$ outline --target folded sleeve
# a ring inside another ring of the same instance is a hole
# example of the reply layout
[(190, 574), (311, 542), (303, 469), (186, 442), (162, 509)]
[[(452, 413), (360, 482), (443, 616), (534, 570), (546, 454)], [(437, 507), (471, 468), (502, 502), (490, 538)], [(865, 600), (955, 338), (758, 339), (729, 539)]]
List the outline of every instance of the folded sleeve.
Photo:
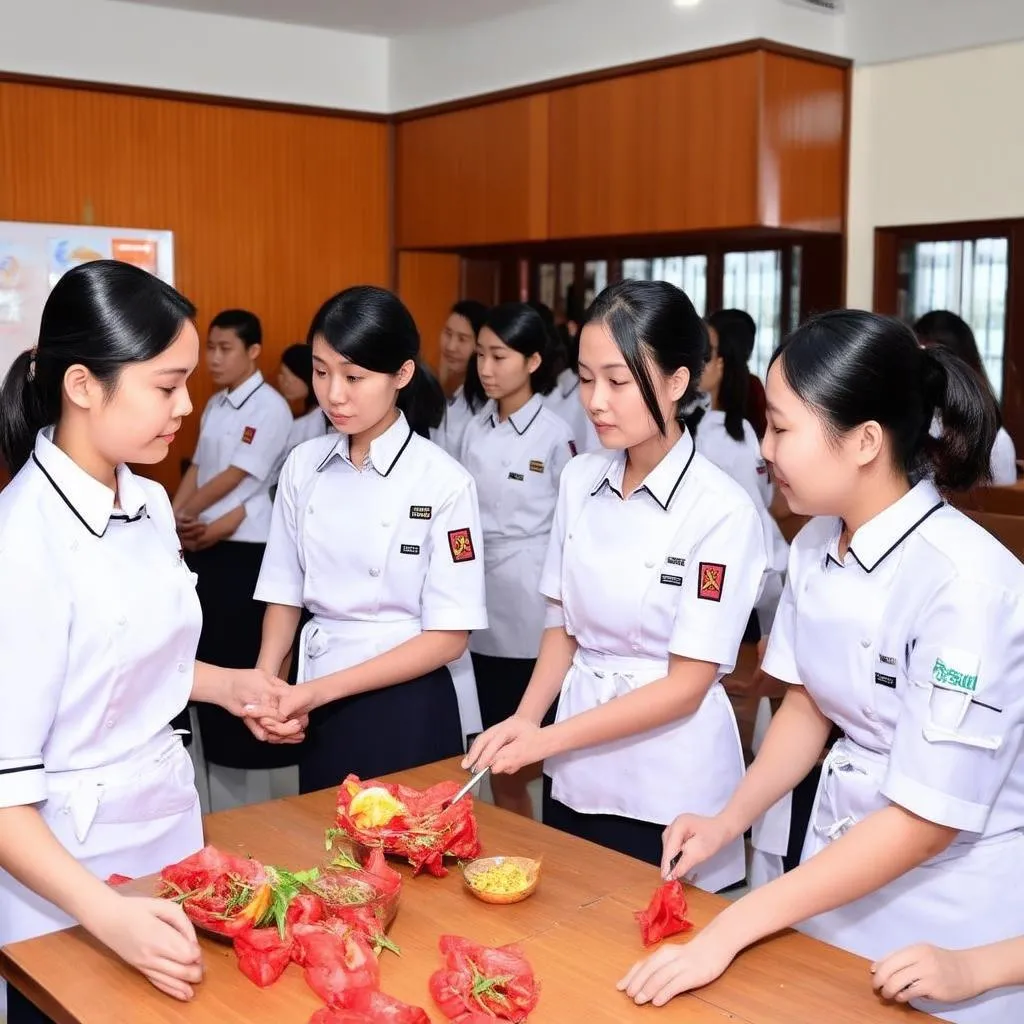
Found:
[(423, 587), (421, 617), (423, 630), (482, 630), (487, 628), (482, 531), (475, 483), (467, 473), (460, 481), (449, 498), (435, 511), (430, 530), (430, 556)]
[(751, 502), (744, 502), (722, 516), (715, 524), (690, 550), (669, 647), (670, 652), (679, 656), (718, 664), (724, 672), (730, 672), (735, 665), (737, 653), (761, 587), (767, 561), (763, 530), (757, 511)]
[(305, 571), (300, 554), (298, 520), (300, 473), (298, 454), (301, 449), (296, 449), (289, 456), (282, 470), (273, 506), (270, 530), (254, 596), (255, 601), (302, 608), (305, 582)]
[(4, 709), (0, 717), (0, 808), (39, 803), (47, 798), (44, 749), (56, 718), (67, 669), (71, 624), (70, 609), (60, 587), (43, 565), (29, 564), (0, 549), (0, 648), (3, 652), (3, 668), (0, 677), (0, 700)]
[(881, 791), (888, 799), (919, 816), (945, 826), (971, 832), (982, 832), (998, 795), (1018, 761), (1024, 718), (1024, 687), (1020, 684), (1024, 663), (1024, 609), (1021, 595), (996, 585), (954, 579), (946, 583), (920, 617), (920, 632), (912, 644), (887, 774)]

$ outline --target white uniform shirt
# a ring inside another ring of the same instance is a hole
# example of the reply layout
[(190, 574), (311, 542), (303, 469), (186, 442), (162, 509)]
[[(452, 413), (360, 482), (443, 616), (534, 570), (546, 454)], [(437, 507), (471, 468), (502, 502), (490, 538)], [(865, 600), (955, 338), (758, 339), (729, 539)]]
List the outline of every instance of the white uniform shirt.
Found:
[(198, 468), (197, 485), (201, 487), (232, 466), (244, 471), (249, 475), (226, 496), (206, 509), (200, 517), (203, 522), (212, 522), (241, 505), (245, 506), (246, 515), (238, 529), (229, 539), (235, 541), (264, 543), (269, 533), (272, 504), (269, 493), (276, 469), (280, 465), (293, 422), (292, 414), (285, 399), (265, 381), (258, 371), (232, 391), (223, 390), (211, 397), (202, 414), (198, 443), (193, 462)]
[(458, 458), (461, 448), (463, 436), (468, 425), (475, 415), (465, 399), (463, 387), (460, 386), (448, 400), (443, 419), (439, 427), (430, 429), (430, 439), (453, 457)]
[(990, 458), (990, 471), (993, 484), (1003, 486), (1014, 485), (1017, 481), (1017, 470), (1015, 446), (1011, 437), (1004, 428), (1000, 428), (993, 445)]
[[(552, 777), (554, 798), (582, 813), (611, 813), (667, 825), (684, 808), (700, 814), (718, 814), (743, 778), (743, 758), (732, 708), (718, 680), (733, 667), (765, 567), (763, 531), (755, 508), (739, 486), (695, 451), (691, 436), (687, 432), (627, 500), (622, 499), (625, 452), (582, 454), (564, 469), (541, 590), (554, 603), (547, 625), (556, 625), (559, 615), (578, 645), (573, 664), (563, 684), (558, 711), (559, 722), (666, 676), (670, 654), (717, 664), (715, 681), (694, 713), (646, 733), (547, 759), (544, 771)], [(712, 891), (742, 879), (745, 871), (742, 839), (735, 841), (703, 867), (699, 883)]]
[(423, 630), (470, 630), (486, 628), (482, 540), (475, 485), (471, 476), (439, 447), (415, 433), (401, 413), (396, 422), (370, 445), (368, 465), (360, 471), (348, 460), (349, 436), (332, 434), (301, 444), (288, 456), (280, 477), (270, 534), (255, 596), (256, 601), (308, 608), (319, 619), (354, 623), (366, 634), (389, 624), (405, 624), (414, 635)]
[(769, 510), (773, 489), (766, 462), (761, 455), (760, 446), (753, 428), (748, 421), (743, 421), (743, 440), (739, 442), (726, 431), (724, 410), (707, 409), (696, 430), (696, 446), (698, 451), (742, 486), (754, 503), (762, 523), (768, 555), (768, 574), (757, 605), (758, 616), (763, 634), (767, 635), (770, 630), (780, 596), (789, 553), (789, 547)]
[(855, 533), (844, 560), (837, 553), (840, 523), (831, 517), (812, 520), (793, 541), (787, 582), (763, 666), (766, 672), (786, 682), (804, 685), (819, 707), (855, 744), (889, 758), (881, 794), (918, 816), (965, 832), (992, 835), (1024, 827), (1024, 766), (1020, 752), (1024, 721), (1024, 567), (988, 533), (943, 501), (931, 482), (926, 480)]
[(557, 414), (568, 424), (578, 451), (582, 452), (601, 451), (602, 447), (593, 424), (582, 404), (580, 394), (580, 382), (576, 373), (567, 367), (559, 376), (553, 390), (543, 398), (545, 406)]
[(52, 443), (52, 427), (38, 435), (33, 457), (0, 495), (0, 644), (4, 661), (0, 684), (0, 807), (43, 802), (56, 775), (115, 764), (169, 730), (168, 722), (186, 706), (192, 688), (201, 614), (192, 576), (182, 558), (169, 499), (160, 485), (132, 474), (124, 465), (116, 470), (120, 508), (115, 511), (112, 492), (85, 472)]
[(484, 541), (489, 630), (473, 633), (469, 644), (474, 652), (498, 657), (536, 658), (544, 623), (545, 603), (538, 589), (558, 494), (560, 474), (575, 452), (569, 425), (543, 406), (541, 396), (535, 394), (524, 406), (501, 423), (497, 416), (496, 404), (492, 401), (470, 422), (463, 437), (460, 460), (475, 479), (478, 490)]
[(304, 442), (331, 432), (333, 428), (318, 405), (317, 406), (308, 412), (294, 419), (288, 433), (285, 455), (298, 445)]
[(615, 656), (650, 659), (667, 667), (668, 653), (719, 664), (719, 678), (734, 667), (738, 648), (761, 583), (766, 561), (762, 527), (754, 506), (742, 489), (695, 450), (687, 432), (628, 500), (621, 500), (626, 453), (592, 453), (573, 460), (564, 472), (541, 589), (545, 597), (561, 603), (565, 627), (581, 647)]

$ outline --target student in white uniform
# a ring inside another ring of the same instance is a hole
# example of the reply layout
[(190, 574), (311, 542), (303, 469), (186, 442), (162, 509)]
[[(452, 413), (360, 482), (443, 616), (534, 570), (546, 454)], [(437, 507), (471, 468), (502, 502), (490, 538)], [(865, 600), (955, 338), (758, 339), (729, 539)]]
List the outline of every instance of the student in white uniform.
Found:
[[(478, 737), (464, 763), (490, 766), (497, 775), (543, 760), (545, 775), (544, 822), (652, 863), (660, 861), (662, 830), (676, 812), (682, 793), (712, 814), (723, 808), (743, 775), (743, 760), (733, 709), (719, 681), (732, 667), (765, 569), (763, 531), (755, 508), (741, 488), (699, 454), (678, 420), (678, 406), (693, 395), (706, 358), (706, 331), (687, 296), (666, 282), (625, 281), (603, 291), (591, 308), (581, 335), (579, 368), (584, 401), (607, 451), (577, 456), (563, 472), (541, 590), (549, 604), (541, 650), (531, 682), (516, 715)], [(744, 879), (743, 842), (738, 839), (696, 879), (702, 887), (716, 891)], [(542, 719), (558, 696), (557, 724), (542, 728)]]
[[(489, 400), (483, 411), (466, 427), (460, 460), (475, 479), (479, 495), (484, 542), (489, 629), (472, 633), (469, 643), (484, 727), (488, 728), (514, 715), (526, 690), (536, 662), (544, 627), (545, 601), (538, 588), (549, 540), (561, 473), (576, 450), (567, 423), (542, 405), (542, 395), (555, 379), (549, 363), (550, 337), (540, 316), (525, 303), (507, 303), (491, 310), (478, 336), (476, 360), (479, 377)], [(491, 783), (496, 805), (532, 818), (533, 810), (526, 783), (538, 773), (532, 767), (514, 774), (493, 776)]]
[(268, 604), (258, 665), (279, 665), (291, 647), (303, 605), (314, 615), (302, 631), (298, 683), (280, 705), (294, 716), (312, 712), (309, 738), (300, 755), (300, 788), (304, 792), (336, 785), (350, 771), (369, 778), (459, 754), (464, 748), (457, 697), (447, 665), (465, 652), (469, 631), (486, 628), (482, 541), (475, 484), (467, 471), (423, 435), (444, 398), (418, 362), (419, 336), (409, 312), (395, 295), (378, 287), (362, 286), (345, 290), (327, 301), (316, 315), (309, 331), (318, 401), (340, 433), (308, 441), (290, 453), (281, 474), (268, 546), (255, 594)]
[[(714, 818), (682, 815), (665, 834), (665, 865), (682, 848), (676, 872), (686, 872), (743, 831), (803, 777), (821, 753), (833, 721), (845, 734), (827, 756), (799, 867), (733, 904), (686, 946), (666, 948), (635, 969), (624, 985), (638, 1001), (664, 1002), (676, 993), (711, 982), (748, 945), (789, 925), (874, 961), (922, 937), (944, 946), (962, 947), (1002, 941), (1020, 933), (1024, 914), (1020, 869), (1024, 857), (1024, 765), (1020, 754), (1024, 719), (1024, 567), (988, 533), (942, 500), (937, 488), (970, 488), (985, 471), (997, 421), (994, 398), (976, 372), (941, 348), (920, 348), (910, 329), (894, 319), (853, 310), (814, 317), (780, 345), (768, 374), (769, 427), (764, 449), (790, 505), (797, 514), (817, 515), (792, 544), (787, 581), (763, 669), (790, 686), (757, 758), (727, 808)], [(1004, 988), (953, 1006), (912, 999), (922, 1009), (961, 1024), (1003, 1024), (1024, 1019), (1024, 987)], [(941, 414), (947, 432), (936, 442), (928, 436), (933, 413)]]
[[(920, 342), (926, 346), (939, 346), (964, 361), (989, 385), (988, 379), (973, 332), (968, 324), (960, 317), (950, 311), (933, 311), (924, 315), (915, 323), (914, 328)], [(989, 482), (994, 485), (1005, 486), (1016, 484), (1017, 479), (1017, 458), (1013, 440), (1003, 426), (1001, 420), (991, 452), (989, 467)], [(941, 434), (941, 423), (935, 423), (933, 430), (934, 435)]]
[(312, 383), (313, 375), (312, 353), (308, 344), (295, 344), (286, 348), (282, 354), (277, 381), (278, 390), (293, 409), (299, 410), (288, 433), (284, 455), (303, 442), (326, 434), (329, 429), (329, 422), (317, 403)]
[[(209, 327), (205, 360), (214, 382), (223, 389), (211, 397), (202, 414), (197, 449), (173, 502), (188, 566), (198, 575), (197, 589), (203, 610), (203, 630), (199, 646), (200, 659), (235, 668), (252, 667), (259, 653), (263, 607), (252, 599), (270, 526), (272, 504), (269, 492), (283, 458), (293, 419), (285, 398), (266, 382), (257, 367), (262, 335), (259, 319), (246, 310), (226, 310), (216, 316)], [(274, 747), (257, 741), (243, 725), (217, 707), (197, 707), (202, 753), (210, 766), (211, 800), (218, 807), (274, 797), (271, 776), (246, 774), (252, 769), (275, 769), (296, 763), (291, 747)]]
[(486, 399), (472, 365), (477, 336), (487, 314), (487, 307), (474, 300), (461, 300), (453, 306), (440, 336), (441, 364), (441, 383), (447, 397), (447, 403), (441, 423), (430, 432), (430, 438), (455, 458), (459, 456), (462, 436), (470, 420), (480, 411)]
[(746, 338), (731, 318), (723, 318), (716, 328), (716, 316), (708, 319), (709, 357), (700, 381), (700, 390), (707, 400), (707, 407), (694, 412), (686, 421), (695, 437), (697, 450), (741, 485), (753, 501), (761, 517), (769, 559), (765, 582), (745, 639), (752, 643), (769, 634), (780, 596), (789, 549), (769, 508), (773, 498), (773, 485), (753, 427), (745, 417), (749, 387), (749, 373), (746, 360)]
[[(4, 659), (0, 693), (0, 946), (66, 927), (76, 921), (170, 996), (188, 1000), (203, 971), (194, 931), (179, 907), (166, 901), (122, 896), (102, 882), (111, 874), (146, 875), (202, 847), (203, 835), (191, 761), (168, 724), (190, 699), (215, 702), (234, 714), (270, 714), (283, 687), (257, 671), (230, 672), (194, 660), (202, 620), (192, 575), (182, 561), (169, 499), (160, 486), (131, 472), (125, 463), (154, 464), (165, 459), (175, 432), (191, 409), (186, 383), (199, 358), (193, 305), (161, 280), (122, 262), (96, 261), (72, 270), (57, 282), (43, 309), (38, 346), (17, 358), (0, 392), (0, 452), (17, 475), (0, 496), (0, 645)], [(12, 988), (8, 1024), (47, 1020)]]

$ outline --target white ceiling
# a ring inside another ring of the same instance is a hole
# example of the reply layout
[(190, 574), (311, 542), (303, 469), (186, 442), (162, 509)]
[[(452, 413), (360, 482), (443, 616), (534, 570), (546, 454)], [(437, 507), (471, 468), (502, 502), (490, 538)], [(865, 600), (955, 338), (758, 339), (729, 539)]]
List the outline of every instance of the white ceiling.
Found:
[(527, 9), (558, 5), (559, 0), (119, 0), (154, 7), (162, 7), (288, 23), (383, 36), (397, 36), (445, 29), (488, 20)]

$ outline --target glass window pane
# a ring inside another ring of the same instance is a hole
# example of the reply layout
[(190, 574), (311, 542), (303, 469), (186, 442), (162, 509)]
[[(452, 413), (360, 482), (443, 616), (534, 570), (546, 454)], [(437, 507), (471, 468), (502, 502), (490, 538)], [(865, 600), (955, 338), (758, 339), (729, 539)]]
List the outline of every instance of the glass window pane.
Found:
[(652, 261), (641, 259), (624, 259), (622, 262), (622, 276), (623, 280), (651, 280)]
[(657, 258), (651, 261), (650, 279), (666, 281), (675, 285), (684, 291), (691, 300), (699, 315), (704, 316), (706, 312), (706, 297), (707, 257), (703, 255)]
[(754, 319), (757, 329), (755, 348), (750, 363), (750, 370), (763, 378), (772, 353), (780, 339), (782, 300), (782, 253), (778, 250), (726, 253), (724, 257), (723, 307), (743, 309)]
[(589, 308), (597, 295), (607, 287), (608, 279), (608, 263), (604, 260), (586, 262), (584, 266), (584, 309)]
[(1003, 237), (958, 241), (923, 242), (911, 244), (900, 255), (900, 264), (909, 270), (910, 282), (908, 299), (901, 310), (911, 322), (933, 310), (948, 310), (958, 314), (971, 326), (990, 382), (997, 397), (1001, 397), (1003, 374), (1008, 276), (1008, 239)]
[(557, 278), (555, 265), (551, 263), (542, 263), (539, 267), (539, 300), (550, 308), (554, 309), (557, 289)]

